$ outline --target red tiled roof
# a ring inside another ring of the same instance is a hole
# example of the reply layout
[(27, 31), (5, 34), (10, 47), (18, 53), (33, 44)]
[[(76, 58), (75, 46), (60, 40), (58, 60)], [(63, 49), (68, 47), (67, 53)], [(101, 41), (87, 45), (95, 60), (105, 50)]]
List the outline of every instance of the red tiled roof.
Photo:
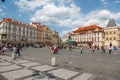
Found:
[(8, 18), (3, 18), (3, 21), (10, 22), (11, 24), (12, 20), (13, 19)]
[(95, 31), (97, 29), (100, 31), (102, 31), (102, 28), (97, 25), (91, 25), (89, 26), (81, 27), (77, 29), (74, 31), (72, 32), (77, 33), (83, 33), (89, 31)]
[(48, 27), (44, 25), (43, 25), (39, 27), (43, 30), (44, 30)]
[(26, 24), (22, 22), (19, 22), (19, 21), (8, 18), (3, 18), (3, 21), (16, 24), (20, 25), (24, 25), (25, 27)]

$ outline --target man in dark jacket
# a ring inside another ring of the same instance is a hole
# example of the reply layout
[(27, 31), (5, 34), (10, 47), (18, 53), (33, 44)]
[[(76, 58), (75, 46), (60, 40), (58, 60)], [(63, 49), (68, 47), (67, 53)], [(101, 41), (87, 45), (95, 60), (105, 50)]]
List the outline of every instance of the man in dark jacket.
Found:
[(17, 53), (20, 57), (21, 56), (20, 53), (20, 48), (22, 47), (18, 46), (17, 49), (16, 55)]

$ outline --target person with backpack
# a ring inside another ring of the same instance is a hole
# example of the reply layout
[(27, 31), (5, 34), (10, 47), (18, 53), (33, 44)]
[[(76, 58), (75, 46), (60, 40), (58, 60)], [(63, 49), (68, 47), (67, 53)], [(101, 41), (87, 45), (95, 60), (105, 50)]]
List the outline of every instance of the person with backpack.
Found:
[(54, 48), (54, 54), (58, 54), (58, 47), (56, 45)]

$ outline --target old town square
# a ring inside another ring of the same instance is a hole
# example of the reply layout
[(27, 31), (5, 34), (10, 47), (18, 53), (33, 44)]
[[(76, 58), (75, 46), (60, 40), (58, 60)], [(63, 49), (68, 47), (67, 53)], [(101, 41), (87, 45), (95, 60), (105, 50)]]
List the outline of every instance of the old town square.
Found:
[[(119, 80), (120, 78), (119, 73), (120, 75), (120, 68), (119, 70), (120, 62), (120, 54), (115, 55), (113, 54), (109, 54), (107, 49), (106, 53), (102, 53), (101, 50), (95, 50), (95, 53), (91, 52), (91, 49), (84, 49), (82, 54), (80, 53), (80, 49), (73, 49), (70, 51), (67, 49), (61, 49), (58, 54), (55, 55), (56, 59), (56, 66), (54, 67), (51, 66), (52, 52), (51, 54), (50, 49), (49, 47), (37, 48), (30, 47), (28, 48), (23, 48), (21, 52), (21, 56), (16, 55), (16, 59), (15, 61), (11, 60), (11, 56), (12, 52), (11, 51), (7, 51), (6, 50), (5, 55), (0, 55), (0, 59), (1, 61), (0, 66), (0, 71), (2, 80), (10, 80), (15, 79), (20, 80), (22, 79), (27, 80), (31, 80), (28, 78), (31, 78), (36, 77), (31, 75), (35, 74), (34, 71), (42, 72), (46, 72), (46, 74), (50, 72), (51, 76), (45, 75), (42, 77), (36, 79), (32, 79), (35, 80), (39, 79), (41, 80), (50, 78), (50, 80), (65, 80), (63, 79), (72, 80), (80, 80), (78, 79), (85, 80)], [(34, 72), (31, 73), (31, 74), (27, 72), (30, 72), (24, 69), (27, 69)], [(19, 73), (21, 74), (17, 74), (14, 73), (15, 71)], [(22, 75), (22, 74), (25, 71), (26, 75)], [(36, 76), (40, 76), (40, 74), (36, 74)], [(19, 72), (21, 71), (19, 70), (23, 71), (23, 72)], [(48, 76), (48, 78), (45, 77)], [(10, 74), (8, 73), (11, 72)], [(15, 75), (17, 76), (12, 76)], [(50, 77), (53, 76), (55, 77)], [(13, 67), (15, 68), (12, 68)]]
[(120, 80), (120, 0), (0, 0), (0, 80)]

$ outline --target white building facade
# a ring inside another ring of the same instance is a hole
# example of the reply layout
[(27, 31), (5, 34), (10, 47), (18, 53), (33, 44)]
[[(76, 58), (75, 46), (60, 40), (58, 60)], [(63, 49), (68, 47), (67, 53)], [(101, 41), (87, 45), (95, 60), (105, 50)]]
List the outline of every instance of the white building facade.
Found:
[(78, 30), (73, 31), (72, 34), (70, 34), (74, 41), (75, 40), (78, 44), (78, 46), (89, 46), (90, 47), (95, 45), (101, 47), (103, 45), (104, 41), (104, 33), (102, 28), (96, 25), (93, 25), (89, 26), (83, 27), (76, 29)]
[(23, 23), (12, 19), (6, 18), (4, 18), (0, 20), (0, 43), (1, 45), (12, 44), (20, 44), (24, 45), (28, 44), (32, 42), (32, 43), (36, 41), (35, 38), (36, 40), (36, 28), (28, 24)]

